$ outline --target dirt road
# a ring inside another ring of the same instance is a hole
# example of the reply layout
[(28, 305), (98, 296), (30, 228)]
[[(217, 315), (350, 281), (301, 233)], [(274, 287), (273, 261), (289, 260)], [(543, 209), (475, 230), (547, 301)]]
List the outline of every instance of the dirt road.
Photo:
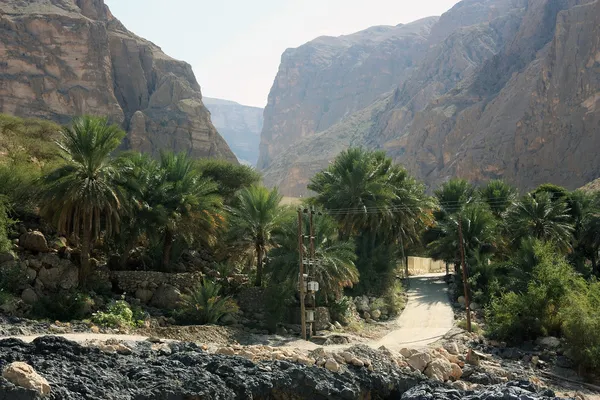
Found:
[[(381, 339), (365, 343), (375, 348), (383, 346), (396, 350), (405, 347), (422, 347), (438, 340), (453, 327), (453, 312), (449, 303), (447, 293), (447, 287), (443, 280), (443, 274), (431, 274), (412, 277), (408, 297), (408, 302), (406, 308), (394, 324), (394, 329)], [(92, 340), (101, 340), (114, 339), (122, 341), (142, 341), (148, 338), (144, 336), (134, 335), (114, 335), (83, 333), (74, 333), (58, 335), (77, 342), (84, 342)], [(298, 340), (292, 340), (280, 344), (285, 347), (310, 350), (321, 347), (314, 343)], [(21, 336), (17, 338), (29, 342), (39, 336)], [(335, 345), (327, 348), (336, 349), (348, 347), (351, 345)]]

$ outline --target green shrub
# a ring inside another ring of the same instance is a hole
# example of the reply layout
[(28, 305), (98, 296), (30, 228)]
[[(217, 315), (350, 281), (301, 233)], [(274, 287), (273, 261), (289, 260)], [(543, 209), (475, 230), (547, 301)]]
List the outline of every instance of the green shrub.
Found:
[(351, 321), (351, 309), (353, 301), (351, 297), (342, 296), (341, 298), (329, 304), (329, 309), (332, 320), (337, 321), (345, 325), (349, 324)]
[(92, 317), (92, 322), (102, 326), (114, 328), (132, 328), (141, 326), (143, 322), (142, 316), (140, 311), (134, 312), (129, 304), (124, 300), (117, 300), (108, 305), (106, 311), (94, 313)]
[(539, 336), (559, 335), (563, 321), (561, 311), (570, 303), (577, 292), (585, 291), (586, 285), (585, 281), (575, 273), (573, 269), (562, 256), (552, 249), (550, 245), (538, 243), (535, 246), (535, 252), (539, 262), (534, 268), (526, 290), (522, 293), (508, 292), (492, 301), (487, 311), (487, 319), (490, 336), (510, 342), (516, 342), (534, 339)]
[(3, 267), (0, 276), (0, 289), (8, 293), (14, 294), (18, 294), (24, 287), (27, 283), (27, 274), (25, 269), (15, 264), (16, 265)]
[(240, 309), (235, 301), (230, 297), (224, 297), (220, 295), (221, 290), (221, 286), (207, 280), (205, 280), (202, 284), (189, 293), (182, 296), (181, 309), (176, 311), (175, 316), (181, 323), (188, 324), (215, 324), (225, 315), (236, 313)]
[(400, 314), (405, 307), (405, 298), (403, 293), (404, 289), (402, 285), (398, 282), (394, 281), (395, 284), (389, 287), (385, 294), (384, 293), (383, 301), (388, 310), (388, 314), (390, 317), (394, 317)]
[(13, 221), (9, 218), (8, 213), (7, 199), (4, 196), (0, 195), (0, 252), (8, 252), (11, 248), (11, 243), (8, 237), (8, 232), (9, 228), (13, 225)]
[(63, 321), (81, 320), (88, 316), (93, 302), (89, 295), (75, 291), (69, 292), (61, 292), (41, 297), (34, 305), (32, 309), (33, 316), (40, 319), (45, 319)]
[(14, 297), (12, 294), (0, 289), (0, 306), (1, 306), (11, 301)]
[(600, 371), (600, 315), (597, 313), (600, 308), (600, 283), (594, 281), (586, 291), (577, 293), (571, 297), (569, 304), (563, 312), (564, 323), (563, 324), (563, 332), (569, 347), (577, 363), (586, 369), (597, 372)]

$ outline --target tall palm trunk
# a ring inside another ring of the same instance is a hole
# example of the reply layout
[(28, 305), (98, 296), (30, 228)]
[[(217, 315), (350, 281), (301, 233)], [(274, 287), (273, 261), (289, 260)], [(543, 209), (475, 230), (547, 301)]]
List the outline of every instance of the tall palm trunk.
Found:
[(263, 263), (263, 249), (261, 245), (257, 243), (256, 247), (257, 257), (257, 272), (256, 277), (255, 286), (259, 287), (262, 286)]
[(170, 229), (166, 229), (165, 231), (163, 247), (163, 253), (162, 266), (164, 271), (168, 270), (171, 259), (171, 255), (174, 239), (174, 234)]
[(83, 229), (81, 241), (80, 267), (79, 272), (79, 283), (80, 287), (85, 288), (87, 287), (87, 283), (91, 272), (90, 261), (90, 254), (92, 229), (90, 221), (91, 215), (88, 219), (87, 215), (84, 219)]

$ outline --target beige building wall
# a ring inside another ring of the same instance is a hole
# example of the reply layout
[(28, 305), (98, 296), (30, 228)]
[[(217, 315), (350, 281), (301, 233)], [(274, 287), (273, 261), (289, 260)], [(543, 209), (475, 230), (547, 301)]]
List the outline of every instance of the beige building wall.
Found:
[(408, 257), (408, 267), (410, 275), (418, 275), (432, 273), (438, 273), (445, 272), (446, 266), (443, 261), (436, 261), (432, 259), (428, 258), (414, 257), (410, 256), (412, 257)]

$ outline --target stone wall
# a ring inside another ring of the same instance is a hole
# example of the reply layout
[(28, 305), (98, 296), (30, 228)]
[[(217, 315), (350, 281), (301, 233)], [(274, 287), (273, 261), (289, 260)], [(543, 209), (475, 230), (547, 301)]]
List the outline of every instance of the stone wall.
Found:
[(163, 285), (169, 285), (174, 287), (181, 291), (192, 289), (197, 286), (202, 282), (202, 273), (168, 273), (149, 271), (111, 271), (110, 278), (113, 283), (113, 287), (125, 293), (134, 293), (139, 289), (145, 289), (154, 290)]
[(430, 258), (414, 257), (410, 256), (412, 257), (408, 257), (408, 267), (410, 275), (417, 275), (430, 273), (445, 272), (445, 263), (442, 261), (436, 261)]

